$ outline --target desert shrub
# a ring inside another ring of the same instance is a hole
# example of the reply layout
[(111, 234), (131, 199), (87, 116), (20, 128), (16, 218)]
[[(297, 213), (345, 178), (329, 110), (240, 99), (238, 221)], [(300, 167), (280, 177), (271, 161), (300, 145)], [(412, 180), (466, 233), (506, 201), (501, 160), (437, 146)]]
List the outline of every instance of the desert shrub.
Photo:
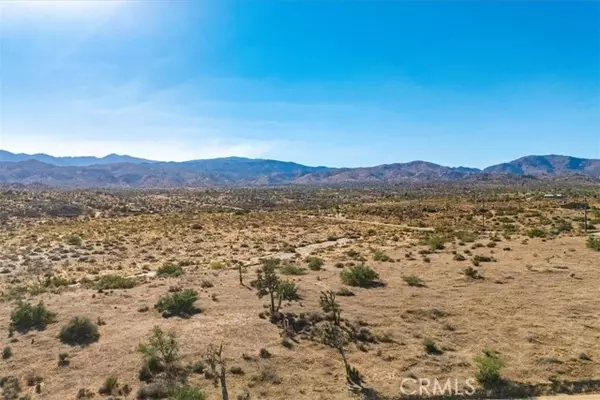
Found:
[(280, 269), (280, 273), (284, 275), (293, 275), (295, 276), (300, 275), (304, 275), (306, 272), (306, 270), (291, 263), (285, 263)]
[(74, 246), (81, 246), (82, 244), (82, 239), (80, 236), (73, 234), (71, 235), (69, 235), (66, 240), (67, 244)]
[(170, 400), (204, 400), (205, 397), (202, 391), (195, 387), (186, 385), (176, 389), (170, 398)]
[(477, 266), (482, 262), (493, 262), (496, 260), (492, 257), (479, 255), (475, 255), (472, 259), (472, 263), (476, 266)]
[(184, 273), (183, 268), (179, 265), (174, 264), (170, 263), (165, 263), (165, 264), (158, 268), (156, 272), (157, 276), (169, 276), (174, 277), (182, 275)]
[(425, 287), (426, 285), (425, 283), (420, 277), (416, 276), (407, 276), (403, 277), (403, 279), (409, 286), (418, 287)]
[(278, 290), (279, 294), (283, 300), (287, 300), (289, 301), (298, 299), (299, 297), (297, 293), (298, 289), (294, 282), (288, 281), (280, 281)]
[(427, 244), (430, 248), (433, 251), (438, 250), (442, 250), (445, 248), (444, 244), (444, 240), (442, 237), (438, 236), (432, 236), (427, 240)]
[(594, 250), (599, 251), (600, 251), (600, 240), (599, 238), (595, 238), (592, 236), (590, 236), (587, 241), (587, 247)]
[(500, 372), (504, 365), (503, 361), (495, 351), (486, 349), (479, 355), (475, 358), (475, 362), (478, 369), (475, 376), (479, 383), (483, 385), (487, 385), (499, 383), (502, 379)]
[(210, 263), (210, 268), (216, 270), (221, 270), (226, 268), (226, 264), (224, 262), (220, 261), (214, 261)]
[(158, 327), (154, 327), (150, 336), (146, 342), (138, 344), (138, 350), (143, 356), (144, 365), (140, 371), (140, 380), (146, 381), (151, 379), (153, 375), (157, 374), (166, 370), (168, 374), (172, 375), (175, 370), (180, 357), (179, 352), (179, 345), (175, 333), (171, 331), (165, 332)]
[(555, 226), (553, 230), (557, 233), (567, 232), (571, 232), (573, 228), (572, 223), (568, 221), (564, 220), (560, 220)]
[(533, 228), (528, 231), (527, 232), (527, 236), (529, 236), (531, 238), (542, 238), (547, 236), (547, 234), (546, 230), (539, 228)]
[(107, 377), (104, 383), (99, 390), (99, 393), (107, 395), (116, 394), (119, 385), (118, 383), (118, 379), (116, 376), (110, 375), (112, 376)]
[(99, 278), (94, 284), (95, 288), (100, 290), (121, 289), (126, 289), (133, 288), (137, 283), (135, 279), (118, 275), (104, 275)]
[(324, 264), (324, 262), (321, 258), (313, 256), (308, 256), (305, 261), (309, 264), (308, 265), (309, 269), (316, 271), (320, 270), (321, 268)]
[(346, 297), (355, 296), (355, 293), (350, 290), (350, 289), (343, 287), (336, 292), (336, 295)]
[(11, 358), (13, 354), (12, 349), (10, 346), (7, 346), (3, 348), (2, 354), (2, 358), (6, 360)]
[(429, 338), (425, 338), (423, 342), (424, 348), (425, 346), (425, 351), (429, 354), (441, 354), (442, 352), (433, 339)]
[(32, 329), (42, 330), (46, 328), (47, 324), (52, 323), (56, 321), (56, 314), (47, 310), (42, 301), (35, 306), (25, 301), (20, 301), (18, 304), (16, 309), (11, 312), (11, 326), (12, 328), (22, 332), (26, 332)]
[(469, 278), (474, 279), (483, 279), (483, 278), (479, 273), (477, 270), (472, 267), (469, 266), (463, 270), (464, 275)]
[(168, 294), (160, 298), (154, 308), (165, 317), (175, 316), (186, 317), (190, 316), (199, 312), (200, 310), (196, 307), (194, 305), (198, 298), (198, 293), (192, 289), (187, 289), (170, 294)]
[(459, 241), (469, 243), (474, 242), (478, 238), (475, 234), (471, 232), (459, 231), (460, 232), (456, 232), (455, 236)]
[(208, 288), (212, 288), (214, 285), (211, 281), (204, 279), (201, 282), (200, 286), (203, 288), (207, 289)]
[(57, 288), (70, 285), (71, 284), (75, 282), (62, 277), (51, 276), (53, 277), (48, 277), (44, 280), (43, 285), (44, 287), (51, 288)]
[(386, 253), (379, 249), (372, 249), (373, 256), (373, 260), (376, 261), (380, 261), (385, 262), (390, 261), (390, 258)]
[(465, 261), (466, 258), (461, 254), (458, 253), (454, 255), (453, 260), (456, 261)]
[(350, 286), (367, 287), (372, 286), (376, 283), (379, 278), (379, 275), (376, 271), (369, 267), (364, 265), (359, 265), (344, 269), (340, 274), (340, 277), (343, 283)]
[(70, 362), (68, 358), (69, 356), (69, 354), (64, 352), (60, 352), (62, 353), (59, 353), (59, 357), (58, 366), (62, 367), (67, 366), (71, 363)]
[(59, 335), (61, 342), (71, 345), (83, 345), (98, 341), (100, 335), (97, 326), (87, 318), (83, 317), (73, 317), (66, 325), (62, 327)]

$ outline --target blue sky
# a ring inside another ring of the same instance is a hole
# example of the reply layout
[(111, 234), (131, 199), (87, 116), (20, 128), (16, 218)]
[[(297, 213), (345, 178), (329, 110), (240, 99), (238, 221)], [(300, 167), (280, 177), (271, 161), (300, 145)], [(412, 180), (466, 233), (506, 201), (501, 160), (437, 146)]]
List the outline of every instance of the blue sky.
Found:
[(555, 153), (600, 159), (600, 2), (592, 1), (442, 1), (172, 1), (70, 1), (0, 2), (0, 148), (16, 152), (44, 152), (55, 155), (104, 155), (115, 152), (161, 160), (180, 160), (234, 155), (289, 160), (311, 165), (364, 166), (421, 159), (452, 166), (463, 165), (481, 167), (526, 155)]

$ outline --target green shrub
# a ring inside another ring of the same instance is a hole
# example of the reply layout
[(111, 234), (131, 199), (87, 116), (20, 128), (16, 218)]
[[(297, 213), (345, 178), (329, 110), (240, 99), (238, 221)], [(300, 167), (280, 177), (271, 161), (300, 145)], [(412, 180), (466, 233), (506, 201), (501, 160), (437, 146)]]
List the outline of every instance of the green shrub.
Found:
[(469, 243), (476, 242), (474, 241), (478, 238), (477, 237), (474, 233), (470, 232), (460, 231), (461, 232), (456, 232), (455, 236), (459, 241)]
[(547, 236), (547, 234), (546, 230), (539, 228), (533, 228), (528, 231), (527, 232), (527, 236), (529, 236), (531, 238), (542, 238)]
[(66, 240), (67, 244), (74, 246), (81, 246), (82, 244), (82, 239), (80, 236), (73, 234), (71, 235), (69, 235)]
[(94, 288), (100, 290), (123, 289), (129, 289), (134, 287), (137, 283), (135, 279), (118, 275), (104, 275), (94, 282)]
[(210, 263), (210, 268), (216, 270), (221, 270), (226, 268), (226, 264), (224, 262), (220, 261), (214, 261)]
[(294, 276), (300, 275), (304, 275), (307, 271), (303, 268), (290, 263), (285, 263), (280, 269), (280, 273), (284, 275), (296, 275)]
[(97, 326), (87, 318), (83, 317), (74, 317), (69, 321), (67, 325), (63, 326), (59, 335), (61, 342), (71, 345), (83, 345), (98, 341), (100, 335)]
[(197, 387), (187, 386), (178, 387), (170, 398), (170, 400), (204, 400), (205, 398), (204, 394)]
[(464, 275), (472, 279), (483, 279), (483, 278), (479, 273), (477, 270), (472, 267), (469, 266), (463, 270)]
[(280, 281), (278, 291), (280, 295), (283, 300), (287, 300), (289, 301), (298, 299), (299, 297), (297, 293), (298, 289), (294, 282), (288, 281)]
[(420, 277), (416, 276), (406, 276), (402, 278), (409, 286), (418, 287), (426, 287), (425, 283)]
[(502, 378), (500, 372), (504, 365), (503, 361), (495, 351), (486, 349), (479, 355), (475, 358), (475, 362), (478, 369), (475, 376), (479, 383), (485, 386), (486, 385), (496, 384), (502, 381)]
[(587, 247), (594, 250), (599, 251), (600, 251), (600, 240), (599, 238), (595, 238), (592, 236), (590, 236), (587, 241)]
[(425, 346), (425, 351), (429, 354), (441, 354), (442, 352), (437, 345), (433, 339), (429, 338), (425, 338), (423, 342), (424, 348)]
[(455, 254), (453, 258), (455, 262), (456, 261), (465, 261), (466, 258), (461, 254), (457, 253), (458, 254)]
[(386, 262), (391, 260), (389, 256), (381, 250), (379, 249), (372, 249), (373, 256), (373, 260), (375, 261), (379, 261)]
[(3, 348), (2, 354), (2, 358), (6, 360), (11, 358), (13, 354), (12, 349), (10, 346), (7, 346)]
[(155, 307), (164, 317), (176, 316), (187, 317), (199, 312), (200, 310), (193, 305), (198, 300), (198, 293), (192, 289), (184, 289), (186, 290), (179, 291), (172, 294), (168, 294), (160, 298)]
[(157, 276), (169, 276), (174, 277), (182, 275), (184, 273), (183, 268), (179, 265), (174, 264), (170, 263), (165, 263), (164, 265), (158, 268), (157, 273), (156, 271)]
[(376, 271), (369, 267), (364, 265), (359, 265), (344, 269), (340, 274), (341, 281), (349, 286), (368, 287), (375, 285), (379, 279), (379, 275)]
[(151, 334), (146, 343), (139, 343), (138, 350), (142, 355), (144, 360), (144, 364), (139, 374), (140, 380), (147, 381), (151, 380), (153, 376), (166, 370), (169, 375), (173, 375), (177, 369), (177, 365), (180, 359), (179, 346), (176, 335), (173, 331), (165, 332), (158, 327), (154, 327)]
[(117, 376), (112, 376), (107, 377), (104, 383), (99, 390), (99, 393), (102, 394), (107, 395), (116, 394), (119, 385)]
[(442, 237), (438, 236), (431, 236), (427, 241), (427, 243), (432, 251), (441, 250), (445, 248), (444, 244), (444, 240)]
[(26, 332), (32, 329), (42, 330), (46, 328), (47, 324), (52, 323), (56, 321), (56, 314), (47, 310), (42, 302), (35, 306), (25, 301), (20, 301), (17, 306), (17, 307), (11, 314), (11, 327), (21, 332)]
[(324, 265), (324, 261), (321, 258), (313, 256), (308, 256), (305, 261), (308, 263), (309, 269), (316, 271), (320, 270), (323, 265)]
[(495, 262), (495, 259), (492, 257), (479, 255), (475, 255), (472, 259), (472, 263), (476, 266), (477, 266), (482, 262)]

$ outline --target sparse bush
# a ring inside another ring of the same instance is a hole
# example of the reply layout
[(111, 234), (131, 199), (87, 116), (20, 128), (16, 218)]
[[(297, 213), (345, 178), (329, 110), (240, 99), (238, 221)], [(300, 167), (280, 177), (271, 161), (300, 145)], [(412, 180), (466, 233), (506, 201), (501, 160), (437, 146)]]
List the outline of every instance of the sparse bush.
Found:
[(324, 265), (324, 261), (321, 258), (313, 256), (308, 256), (305, 261), (308, 263), (309, 269), (316, 271), (320, 270), (323, 265)]
[(44, 330), (48, 324), (56, 321), (56, 314), (47, 310), (43, 303), (41, 302), (36, 306), (24, 301), (20, 301), (17, 306), (17, 307), (11, 314), (11, 327), (21, 332), (26, 332), (31, 329)]
[(418, 287), (426, 287), (425, 283), (420, 277), (416, 276), (406, 276), (402, 278), (409, 286)]
[(341, 279), (343, 283), (351, 286), (366, 287), (374, 286), (379, 278), (379, 274), (376, 271), (369, 267), (364, 265), (360, 265), (358, 266), (350, 267), (343, 270), (340, 274)]
[(68, 359), (69, 355), (70, 354), (62, 352), (64, 353), (59, 353), (59, 357), (58, 366), (62, 367), (67, 366), (71, 363), (70, 362)]
[(170, 400), (204, 400), (205, 397), (202, 391), (195, 387), (186, 385), (187, 386), (178, 387), (170, 398)]
[(295, 276), (302, 275), (306, 274), (306, 270), (304, 268), (296, 266), (295, 264), (289, 263), (285, 263), (280, 269), (280, 273), (284, 275), (293, 275)]
[(140, 379), (145, 381), (150, 380), (152, 376), (165, 370), (169, 376), (173, 376), (176, 372), (177, 368), (177, 363), (180, 359), (179, 352), (179, 345), (177, 341), (175, 333), (171, 331), (165, 333), (160, 327), (154, 327), (151, 335), (146, 343), (140, 343), (137, 350), (142, 354), (144, 361), (144, 365), (140, 371)]
[(445, 248), (444, 244), (444, 240), (442, 237), (438, 236), (431, 236), (427, 241), (427, 243), (432, 251), (441, 250)]
[(118, 378), (115, 376), (110, 375), (112, 376), (107, 377), (104, 383), (99, 390), (100, 395), (101, 394), (108, 395), (116, 394), (119, 385), (118, 382)]
[(214, 261), (210, 263), (210, 268), (216, 270), (221, 270), (226, 268), (226, 264), (224, 262), (220, 261)]
[(198, 298), (198, 293), (192, 289), (186, 289), (170, 294), (168, 294), (160, 298), (155, 307), (157, 311), (161, 313), (165, 317), (175, 316), (188, 317), (201, 311), (196, 307), (194, 305)]
[(98, 341), (100, 335), (97, 326), (87, 318), (83, 317), (74, 317), (64, 326), (62, 328), (59, 335), (61, 342), (71, 345), (83, 345)]
[(121, 275), (103, 275), (94, 283), (94, 287), (99, 290), (122, 289), (126, 289), (133, 288), (136, 284), (136, 280), (132, 278), (120, 276)]
[(599, 238), (595, 238), (592, 236), (590, 236), (587, 241), (587, 247), (596, 251), (600, 251), (600, 240)]
[(373, 256), (373, 260), (375, 261), (379, 261), (384, 262), (390, 261), (390, 257), (380, 249), (372, 249)]
[(6, 360), (11, 358), (13, 354), (12, 349), (10, 346), (7, 346), (3, 348), (2, 354), (2, 358)]
[(483, 279), (483, 278), (479, 273), (477, 270), (472, 267), (469, 266), (463, 270), (464, 275), (472, 279)]
[(461, 254), (458, 253), (454, 255), (453, 260), (456, 261), (464, 261), (467, 259)]
[(527, 232), (527, 236), (529, 236), (531, 238), (542, 238), (547, 236), (547, 234), (546, 230), (539, 228), (533, 228), (528, 231)]
[(298, 299), (299, 297), (297, 293), (298, 289), (294, 282), (288, 281), (280, 281), (278, 290), (280, 295), (283, 300), (287, 300), (289, 301)]
[(183, 268), (179, 265), (178, 265), (171, 263), (165, 263), (165, 264), (158, 268), (156, 274), (158, 276), (165, 276), (176, 277), (181, 275), (184, 273)]
[(428, 354), (441, 354), (442, 352), (437, 345), (433, 339), (429, 338), (425, 338), (423, 342), (425, 349)]
[(504, 365), (503, 361), (495, 351), (486, 349), (479, 355), (475, 358), (475, 362), (478, 369), (475, 376), (479, 383), (483, 385), (491, 385), (496, 384), (502, 381), (502, 378), (500, 372)]
[(66, 240), (67, 244), (74, 246), (81, 246), (83, 241), (81, 237), (77, 235), (73, 234), (71, 235), (69, 235)]

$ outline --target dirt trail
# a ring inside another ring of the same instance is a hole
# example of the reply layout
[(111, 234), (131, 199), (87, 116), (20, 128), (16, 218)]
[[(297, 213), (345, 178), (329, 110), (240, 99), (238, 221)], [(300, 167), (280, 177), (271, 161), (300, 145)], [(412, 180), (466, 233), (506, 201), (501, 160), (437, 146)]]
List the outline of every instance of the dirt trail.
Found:
[(430, 232), (434, 232), (434, 228), (428, 227), (417, 227), (401, 224), (393, 224), (381, 222), (373, 221), (369, 221), (353, 219), (349, 219), (344, 217), (338, 216), (334, 217), (330, 216), (324, 216), (304, 215), (305, 217), (310, 218), (318, 218), (338, 221), (341, 222), (348, 222), (368, 224), (381, 226), (385, 226), (392, 227), (409, 230), (418, 231)]

